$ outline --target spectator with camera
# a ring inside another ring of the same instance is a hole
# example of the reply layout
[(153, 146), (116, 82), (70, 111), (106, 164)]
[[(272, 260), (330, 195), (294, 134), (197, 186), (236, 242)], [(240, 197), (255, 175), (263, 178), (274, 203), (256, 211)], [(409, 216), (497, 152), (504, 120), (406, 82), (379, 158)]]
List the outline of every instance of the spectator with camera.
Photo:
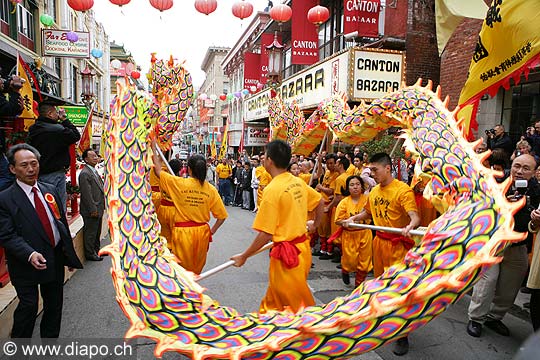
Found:
[(483, 324), (502, 336), (509, 336), (510, 332), (502, 320), (505, 315), (512, 306), (527, 273), (528, 265), (528, 254), (527, 246), (532, 240), (532, 234), (529, 225), (532, 211), (537, 208), (540, 202), (540, 186), (534, 176), (536, 165), (534, 157), (528, 154), (524, 154), (515, 158), (511, 166), (511, 174), (513, 178), (513, 184), (506, 196), (511, 203), (526, 197), (526, 205), (514, 215), (514, 231), (527, 233), (527, 238), (523, 241), (512, 244), (504, 250), (503, 259), (500, 263), (493, 265), (482, 274), (480, 279), (474, 287), (472, 296), (468, 311), (469, 321), (467, 327), (467, 333), (474, 337), (481, 337)]
[(508, 159), (509, 159), (512, 154), (514, 150), (514, 145), (509, 135), (505, 132), (505, 128), (502, 124), (498, 124), (492, 129), (486, 130), (487, 140), (488, 149), (493, 150), (498, 148), (503, 149), (506, 154)]
[(67, 204), (66, 181), (65, 172), (69, 168), (71, 160), (69, 150), (70, 145), (74, 144), (82, 138), (76, 127), (71, 123), (62, 109), (58, 109), (51, 103), (44, 102), (39, 104), (38, 110), (39, 116), (36, 122), (29, 129), (28, 143), (33, 146), (41, 153), (40, 168), (40, 180), (55, 186), (60, 195), (64, 211), (66, 210)]
[(4, 121), (6, 118), (13, 117), (20, 115), (24, 108), (23, 98), (20, 95), (20, 89), (22, 88), (24, 80), (17, 76), (11, 76), (6, 79), (0, 78), (0, 191), (5, 189), (11, 185), (15, 179), (9, 170), (8, 163), (5, 153), (7, 149), (5, 140), (5, 136), (3, 128), (5, 125)]
[(527, 128), (524, 138), (531, 146), (531, 150), (534, 154), (539, 155), (540, 155), (540, 120), (537, 120), (534, 125)]

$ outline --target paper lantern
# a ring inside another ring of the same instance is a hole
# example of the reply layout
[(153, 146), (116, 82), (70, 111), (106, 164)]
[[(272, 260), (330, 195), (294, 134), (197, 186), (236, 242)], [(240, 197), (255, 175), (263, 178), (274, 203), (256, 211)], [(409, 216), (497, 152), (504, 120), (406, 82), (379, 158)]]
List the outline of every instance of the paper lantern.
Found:
[(139, 79), (140, 77), (140, 72), (135, 70), (131, 72), (131, 77), (134, 79)]
[(292, 15), (292, 10), (288, 5), (284, 4), (277, 4), (279, 5), (274, 5), (271, 9), (269, 13), (271, 18), (275, 21), (279, 23), (283, 23), (288, 21), (291, 19)]
[(227, 95), (223, 94), (222, 93), (219, 97), (219, 98), (221, 101), (225, 101), (227, 99)]
[(231, 93), (230, 93), (226, 95), (226, 99), (230, 101), (234, 98), (234, 95)]
[(48, 26), (49, 26), (53, 25), (54, 21), (53, 17), (47, 14), (44, 14), (40, 15), (40, 21), (43, 25)]
[(263, 131), (265, 133), (269, 133), (270, 129), (268, 128), (264, 128)]
[(70, 31), (66, 33), (66, 38), (69, 42), (74, 43), (78, 41), (78, 36), (75, 32), (71, 31)]
[(249, 94), (249, 90), (247, 89), (243, 89), (242, 92), (243, 95), (248, 95)]
[(260, 130), (256, 130), (255, 132), (254, 130), (254, 135), (257, 136), (261, 134), (261, 131)]
[(214, 94), (212, 94), (209, 96), (210, 100), (215, 101), (217, 100), (217, 96)]
[(256, 86), (258, 90), (260, 90), (264, 88), (264, 84), (263, 84), (259, 82), (258, 82)]
[(167, 10), (169, 10), (173, 5), (173, 0), (150, 0), (150, 2), (151, 6), (155, 8), (161, 12)]
[(110, 62), (112, 68), (117, 70), (121, 68), (122, 64), (121, 63), (118, 59), (115, 59), (111, 61), (111, 64)]
[(199, 99), (203, 101), (207, 100), (208, 99), (208, 95), (206, 93), (202, 93), (199, 95)]
[(320, 25), (328, 20), (330, 16), (328, 8), (318, 5), (309, 10), (308, 13), (307, 17), (310, 22), (316, 25)]
[(91, 50), (91, 55), (96, 58), (100, 58), (104, 55), (103, 54), (102, 50), (94, 48), (94, 49)]
[(196, 0), (194, 4), (197, 11), (206, 15), (208, 15), (213, 12), (217, 9), (217, 1), (215, 0)]
[(122, 6), (127, 4), (132, 0), (109, 0), (112, 4), (122, 7)]
[(250, 91), (253, 93), (255, 93), (257, 91), (257, 87), (253, 85), (253, 86), (250, 87)]
[(94, 3), (94, 0), (67, 0), (68, 6), (72, 8), (73, 10), (77, 11), (81, 11), (83, 12), (88, 10), (92, 8)]
[(232, 11), (233, 15), (243, 20), (245, 18), (250, 17), (253, 12), (253, 5), (250, 3), (246, 1), (242, 0), (243, 1), (237, 1), (237, 2), (233, 4)]
[(240, 91), (238, 91), (234, 93), (234, 95), (236, 98), (240, 98), (242, 94)]

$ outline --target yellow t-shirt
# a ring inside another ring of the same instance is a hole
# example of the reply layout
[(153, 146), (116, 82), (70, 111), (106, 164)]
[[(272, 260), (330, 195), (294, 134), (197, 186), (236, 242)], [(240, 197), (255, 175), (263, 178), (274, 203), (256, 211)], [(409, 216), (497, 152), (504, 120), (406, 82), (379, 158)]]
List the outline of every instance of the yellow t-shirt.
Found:
[(305, 182), (307, 183), (305, 184), (309, 184), (309, 182), (311, 178), (312, 175), (308, 173), (301, 173), (297, 176), (300, 178)]
[(255, 176), (259, 179), (259, 187), (265, 187), (271, 182), (272, 178), (272, 176), (268, 173), (264, 167), (264, 166), (261, 165), (256, 168), (255, 172)]
[(222, 163), (221, 163), (216, 166), (216, 174), (218, 175), (219, 179), (225, 179), (229, 178), (232, 174), (232, 169), (230, 165), (225, 165)]
[(356, 170), (357, 168), (352, 164), (350, 164), (350, 165), (346, 170), (347, 175), (350, 176), (355, 175)]
[(367, 194), (361, 194), (359, 198), (357, 203), (354, 203), (352, 197), (348, 196), (342, 199), (339, 203), (336, 209), (335, 217), (335, 221), (345, 220), (351, 217), (360, 213), (366, 205), (368, 198)]
[(181, 178), (162, 172), (160, 176), (160, 187), (169, 194), (175, 205), (177, 212), (175, 220), (179, 222), (183, 222), (192, 221), (200, 223), (207, 223), (210, 219), (210, 212), (217, 219), (226, 219), (228, 215), (221, 198), (216, 188), (205, 181), (202, 186), (197, 179), (191, 178)]
[(320, 202), (321, 194), (310, 187), (300, 179), (287, 172), (274, 177), (271, 182), (264, 191), (264, 196), (253, 224), (253, 229), (273, 235), (273, 241), (276, 242), (292, 240), (306, 233), (307, 213), (314, 210)]
[[(331, 172), (327, 169), (324, 175), (323, 180), (321, 184), (323, 187), (328, 188), (334, 189), (335, 187), (335, 181), (339, 174), (336, 172)], [(329, 196), (322, 192), (321, 192), (323, 199), (327, 202), (329, 198)]]
[(374, 225), (401, 228), (405, 227), (411, 222), (407, 212), (412, 211), (418, 212), (413, 191), (408, 185), (401, 181), (394, 179), (391, 183), (384, 187), (379, 184), (372, 189), (369, 195), (369, 200), (366, 205), (365, 209), (372, 217)]
[(346, 189), (346, 181), (347, 179), (350, 175), (346, 172), (345, 172), (341, 174), (335, 179), (334, 186), (334, 195), (343, 195), (343, 191), (347, 190)]

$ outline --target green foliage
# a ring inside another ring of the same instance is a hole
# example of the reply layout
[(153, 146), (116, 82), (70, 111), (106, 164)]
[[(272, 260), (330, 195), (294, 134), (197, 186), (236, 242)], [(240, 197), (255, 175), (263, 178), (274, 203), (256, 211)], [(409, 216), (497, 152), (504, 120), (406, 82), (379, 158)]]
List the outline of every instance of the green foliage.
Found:
[[(396, 143), (396, 142), (400, 140), (396, 138), (392, 135), (384, 133), (378, 137), (368, 141), (361, 144), (361, 149), (369, 154), (370, 156), (376, 153), (382, 152), (386, 152), (387, 154), (391, 153)], [(392, 156), (401, 158), (405, 157), (400, 147), (396, 148)]]
[(73, 194), (80, 194), (80, 188), (77, 186), (75, 185), (74, 187), (71, 183), (71, 181), (67, 181), (66, 184), (66, 193), (70, 195)]

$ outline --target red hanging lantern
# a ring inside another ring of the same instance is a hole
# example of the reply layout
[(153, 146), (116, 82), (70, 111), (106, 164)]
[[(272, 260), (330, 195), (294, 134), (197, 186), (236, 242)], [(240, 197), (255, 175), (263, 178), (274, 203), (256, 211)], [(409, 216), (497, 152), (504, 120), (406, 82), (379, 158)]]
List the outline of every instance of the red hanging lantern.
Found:
[(227, 95), (223, 94), (222, 93), (219, 97), (219, 98), (221, 101), (225, 101), (227, 99)]
[(167, 10), (169, 10), (173, 5), (173, 0), (150, 0), (150, 5), (161, 12)]
[(130, 74), (133, 79), (139, 79), (140, 77), (140, 72), (135, 70), (130, 73), (132, 74)]
[(267, 134), (268, 132), (269, 134), (270, 129), (269, 128), (265, 128), (264, 127), (263, 132)]
[(206, 15), (208, 15), (213, 12), (217, 9), (217, 1), (215, 0), (196, 0), (194, 4), (197, 11)]
[(288, 5), (284, 4), (279, 4), (272, 7), (269, 13), (271, 18), (275, 21), (279, 23), (283, 23), (288, 21), (291, 19), (292, 15), (292, 10)]
[(250, 17), (253, 12), (253, 5), (250, 3), (243, 0), (241, 0), (233, 4), (232, 11), (233, 15), (243, 20), (245, 18)]
[(308, 20), (312, 23), (316, 25), (320, 25), (328, 20), (330, 16), (328, 8), (318, 5), (309, 10), (307, 16)]
[(108, 0), (113, 4), (119, 6), (127, 5), (131, 0)]
[(81, 11), (83, 12), (88, 10), (92, 8), (94, 4), (94, 0), (67, 0), (68, 6), (72, 8), (73, 10), (77, 11)]

